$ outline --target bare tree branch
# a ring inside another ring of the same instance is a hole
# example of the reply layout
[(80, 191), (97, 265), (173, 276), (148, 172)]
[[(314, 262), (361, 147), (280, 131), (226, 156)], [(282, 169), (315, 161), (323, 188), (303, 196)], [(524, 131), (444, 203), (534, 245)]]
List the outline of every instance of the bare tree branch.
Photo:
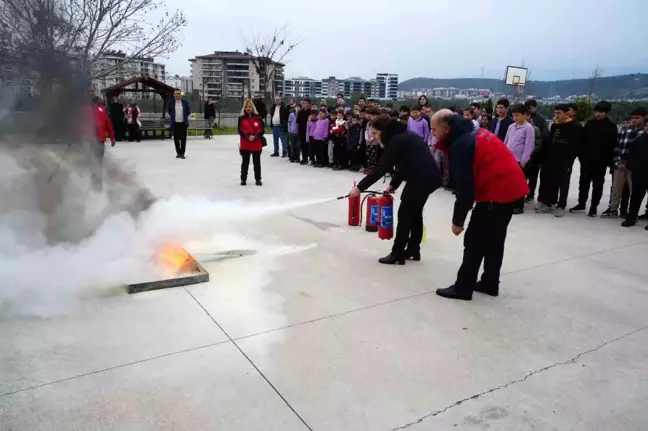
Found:
[(600, 65), (596, 65), (593, 70), (588, 81), (588, 86), (589, 90), (588, 97), (588, 101), (591, 102), (593, 97), (595, 94), (597, 85), (599, 81), (603, 74), (603, 69)]
[(277, 68), (283, 67), (283, 61), (303, 40), (293, 41), (288, 39), (286, 24), (282, 27), (275, 29), (271, 35), (264, 37), (259, 34), (252, 35), (250, 39), (245, 41), (245, 52), (250, 56), (255, 70), (259, 77), (259, 91), (264, 95), (268, 93), (268, 85), (274, 95), (275, 88), (272, 84), (276, 78)]

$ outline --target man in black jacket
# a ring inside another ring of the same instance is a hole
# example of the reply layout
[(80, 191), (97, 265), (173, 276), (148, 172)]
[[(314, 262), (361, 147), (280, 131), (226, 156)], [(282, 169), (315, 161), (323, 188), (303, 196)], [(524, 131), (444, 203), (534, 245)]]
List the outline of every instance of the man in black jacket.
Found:
[(595, 118), (587, 122), (583, 131), (584, 135), (577, 156), (580, 162), (580, 173), (578, 205), (570, 209), (571, 214), (585, 211), (591, 182), (592, 185), (592, 198), (589, 213), (589, 217), (596, 217), (598, 206), (602, 197), (606, 171), (612, 164), (617, 138), (617, 127), (608, 117), (611, 107), (610, 102), (602, 101), (595, 105)]
[[(631, 193), (630, 204), (627, 218), (622, 224), (623, 227), (627, 227), (634, 226), (637, 221), (641, 204), (648, 190), (648, 134), (644, 133), (631, 144), (628, 157), (628, 165), (627, 169), (631, 172), (632, 189)], [(648, 226), (646, 226), (645, 230), (648, 230)]]
[(301, 101), (302, 109), (298, 112), (296, 120), (297, 121), (299, 138), (300, 145), (301, 147), (302, 159), (300, 163), (302, 165), (307, 165), (309, 162), (309, 142), (307, 142), (306, 135), (309, 118), (311, 114), (311, 102), (309, 98), (306, 98)]
[(401, 196), (401, 201), (398, 211), (398, 221), (396, 235), (391, 254), (378, 260), (382, 264), (405, 264), (406, 259), (421, 260), (420, 245), (423, 234), (423, 209), (431, 193), (441, 186), (441, 177), (435, 161), (427, 145), (420, 136), (407, 130), (407, 125), (387, 116), (380, 116), (371, 123), (372, 132), (375, 138), (386, 147), (377, 167), (351, 191), (350, 196), (358, 196), (361, 192), (366, 190), (387, 173), (392, 173), (390, 184), (385, 193), (393, 193), (406, 180), (406, 185)]
[(496, 135), (503, 143), (504, 141), (509, 127), (513, 122), (512, 118), (509, 115), (508, 108), (509, 110), (509, 101), (506, 99), (501, 99), (497, 101), (495, 111), (496, 109), (496, 116), (491, 122), (489, 129), (492, 133)]
[(279, 157), (279, 141), (281, 141), (282, 149), (282, 158), (286, 158), (288, 153), (287, 148), (287, 132), (288, 126), (289, 110), (283, 102), (281, 96), (277, 95), (275, 98), (275, 102), (272, 107), (270, 112), (271, 120), (271, 125), (273, 136), (274, 151), (271, 157)]
[(124, 111), (124, 106), (120, 103), (118, 98), (114, 97), (112, 102), (109, 107), (109, 114), (113, 127), (115, 135), (115, 139), (119, 142), (123, 140), (125, 132)]
[(541, 136), (541, 140), (540, 151), (534, 152), (531, 159), (527, 165), (525, 170), (526, 170), (530, 192), (526, 199), (527, 202), (532, 202), (535, 198), (535, 193), (538, 183), (538, 179), (543, 162), (542, 158), (543, 154), (543, 149), (546, 145), (549, 139), (550, 134), (547, 121), (542, 115), (537, 112), (537, 101), (534, 99), (530, 99), (525, 102), (525, 104), (530, 114), (530, 122), (539, 129)]
[(211, 97), (208, 97), (204, 105), (204, 118), (206, 121), (206, 128), (204, 136), (207, 139), (211, 139), (213, 134), (213, 126), (216, 114), (215, 113), (215, 106)]

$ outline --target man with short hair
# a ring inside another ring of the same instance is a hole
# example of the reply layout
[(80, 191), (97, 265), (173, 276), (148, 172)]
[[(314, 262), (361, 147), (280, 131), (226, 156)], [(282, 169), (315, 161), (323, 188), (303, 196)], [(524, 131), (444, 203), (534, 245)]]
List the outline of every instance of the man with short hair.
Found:
[(112, 124), (114, 130), (115, 136), (116, 141), (119, 142), (123, 140), (125, 132), (124, 111), (124, 105), (120, 102), (118, 97), (113, 97), (112, 102), (109, 107), (109, 113)]
[(587, 122), (583, 130), (584, 135), (581, 148), (578, 153), (580, 164), (579, 196), (578, 205), (570, 209), (571, 214), (585, 211), (589, 193), (590, 185), (592, 183), (592, 198), (589, 213), (589, 217), (595, 217), (603, 192), (606, 171), (612, 163), (617, 139), (617, 127), (608, 117), (611, 107), (610, 102), (602, 101), (595, 105), (595, 118)]
[[(513, 117), (514, 123), (509, 126), (504, 143), (505, 143), (515, 158), (523, 172), (524, 172), (534, 150), (535, 144), (535, 132), (532, 125), (528, 121), (528, 113), (525, 105), (519, 104), (515, 104), (511, 110)], [(524, 213), (524, 197), (515, 202), (513, 213), (515, 215)]]
[[(472, 208), (472, 214), (464, 239), (464, 251), (463, 260), (454, 285), (436, 291), (437, 295), (451, 299), (472, 300), (473, 291), (482, 292), (492, 296), (498, 296), (501, 268), (503, 259), (507, 229), (513, 214), (514, 202), (528, 195), (528, 189), (524, 175), (512, 153), (500, 140), (489, 131), (481, 129), (474, 134), (472, 122), (445, 108), (433, 114), (431, 121), (432, 132), (437, 140), (437, 147), (445, 152), (449, 151), (453, 174), (456, 179), (456, 197), (451, 230), (456, 237), (463, 232), (466, 217)], [(484, 270), (480, 283), (476, 281), (483, 260)]]
[(301, 102), (302, 108), (297, 114), (296, 119), (298, 127), (298, 132), (302, 155), (300, 165), (307, 165), (309, 162), (309, 150), (310, 144), (307, 138), (307, 128), (309, 120), (311, 113), (311, 100), (308, 98), (304, 98)]
[(178, 87), (174, 91), (174, 99), (169, 101), (168, 106), (168, 110), (170, 121), (170, 125), (173, 135), (176, 152), (176, 158), (185, 159), (187, 136), (187, 132), (189, 125), (190, 108), (189, 104), (182, 96), (182, 92)]
[(271, 118), (271, 125), (273, 136), (274, 151), (270, 157), (279, 157), (279, 141), (281, 141), (282, 147), (282, 151), (281, 158), (287, 158), (287, 141), (286, 143), (287, 136), (288, 118), (290, 114), (288, 109), (283, 102), (281, 96), (276, 95), (274, 101), (270, 114)]
[(630, 149), (634, 142), (645, 133), (644, 127), (645, 125), (647, 112), (645, 108), (641, 107), (634, 109), (631, 113), (631, 126), (620, 133), (616, 145), (613, 160), (614, 168), (612, 188), (612, 194), (609, 208), (601, 214), (601, 218), (609, 218), (618, 217), (618, 210), (624, 186), (628, 184), (631, 196), (633, 192), (631, 171), (628, 168), (628, 156)]
[(526, 170), (530, 192), (526, 199), (527, 202), (532, 202), (535, 198), (535, 192), (537, 187), (538, 179), (542, 165), (543, 150), (549, 138), (549, 131), (547, 121), (542, 115), (537, 112), (537, 101), (534, 99), (528, 99), (525, 103), (529, 113), (529, 117), (531, 124), (538, 128), (540, 133), (540, 147), (539, 151), (534, 152)]
[(206, 121), (207, 130), (206, 128), (204, 136), (207, 139), (211, 139), (213, 134), (213, 128), (215, 117), (215, 106), (211, 97), (208, 97), (204, 105), (204, 118)]
[(494, 134), (502, 141), (504, 141), (509, 127), (513, 124), (513, 120), (509, 116), (508, 112), (509, 104), (509, 99), (504, 98), (497, 101), (495, 109), (496, 116), (493, 120), (490, 125), (489, 130)]

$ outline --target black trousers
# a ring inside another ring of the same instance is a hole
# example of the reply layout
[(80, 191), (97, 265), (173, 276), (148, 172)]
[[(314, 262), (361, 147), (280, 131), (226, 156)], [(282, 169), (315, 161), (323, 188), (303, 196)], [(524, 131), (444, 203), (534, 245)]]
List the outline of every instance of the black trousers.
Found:
[(291, 134), (293, 133), (289, 134), (289, 159), (292, 161), (299, 161), (299, 148), (300, 144), (299, 143), (299, 139), (297, 134)]
[(498, 287), (504, 253), (507, 229), (513, 214), (513, 203), (502, 203), (482, 202), (476, 204), (472, 212), (471, 218), (464, 239), (464, 250), (463, 261), (457, 275), (455, 287), (462, 292), (472, 292), (475, 286), (482, 260), (484, 264), (484, 271), (481, 278), (482, 283), (487, 286)]
[[(525, 199), (525, 197), (523, 197), (518, 200), (514, 202), (514, 208), (519, 209), (524, 209)], [(518, 163), (518, 165), (527, 179), (528, 179), (527, 170), (528, 169), (524, 169), (529, 167), (528, 163), (524, 168)]]
[(402, 199), (398, 211), (398, 215), (396, 233), (392, 250), (392, 255), (399, 258), (404, 257), (406, 248), (410, 252), (419, 252), (422, 239), (424, 226), (423, 223), (423, 210), (429, 196), (428, 194), (422, 197)]
[(309, 151), (310, 143), (306, 141), (306, 135), (304, 134), (299, 134), (299, 143), (301, 151), (301, 161), (304, 162), (308, 162), (310, 156)]
[(643, 199), (648, 191), (648, 178), (632, 173), (632, 191), (631, 195), (627, 220), (637, 220)]
[(345, 138), (340, 136), (336, 136), (332, 138), (333, 144), (333, 165), (337, 166), (338, 165), (344, 165), (345, 142)]
[(559, 208), (566, 208), (572, 170), (573, 162), (561, 160), (549, 160), (543, 166), (541, 174), (541, 181), (539, 198), (538, 200), (548, 206), (556, 205)]
[(115, 139), (118, 143), (119, 142), (123, 141), (125, 134), (125, 124), (123, 120), (124, 119), (116, 119), (112, 122), (115, 135)]
[(140, 142), (141, 138), (141, 135), (139, 126), (135, 122), (131, 124), (128, 124), (128, 132), (129, 136), (128, 141), (131, 142), (134, 140), (138, 142)]
[(329, 162), (328, 155), (328, 141), (324, 140), (312, 140), (311, 142), (314, 147), (313, 150), (314, 155), (315, 163), (322, 166), (328, 166)]
[(538, 156), (533, 156), (529, 162), (526, 167), (526, 173), (528, 180), (528, 184), (530, 191), (530, 196), (535, 196), (536, 190), (538, 183), (538, 178), (540, 173), (541, 167), (540, 161)]
[(247, 181), (248, 173), (249, 169), (250, 157), (252, 157), (253, 165), (255, 180), (260, 182), (261, 178), (261, 151), (240, 150), (240, 154), (242, 158), (241, 169), (241, 181)]
[(591, 208), (597, 208), (600, 203), (603, 192), (603, 188), (605, 181), (605, 175), (608, 168), (603, 164), (582, 162), (579, 181), (579, 197), (578, 201), (580, 206), (586, 206), (589, 195), (590, 183), (592, 186), (592, 193)]
[(186, 148), (187, 134), (187, 126), (182, 122), (176, 122), (173, 127), (173, 137), (177, 155), (181, 156), (185, 155)]

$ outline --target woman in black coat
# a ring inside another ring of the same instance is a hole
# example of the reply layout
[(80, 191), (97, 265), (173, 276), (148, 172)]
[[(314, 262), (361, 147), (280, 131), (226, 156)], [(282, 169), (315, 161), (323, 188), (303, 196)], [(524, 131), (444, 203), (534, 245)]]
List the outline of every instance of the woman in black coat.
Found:
[(390, 185), (385, 191), (392, 194), (405, 180), (406, 184), (401, 195), (401, 201), (398, 211), (398, 220), (395, 238), (391, 254), (378, 260), (382, 264), (405, 264), (406, 259), (420, 260), (420, 245), (423, 233), (423, 210), (429, 195), (441, 186), (441, 176), (435, 161), (427, 145), (420, 136), (407, 130), (407, 126), (388, 116), (380, 116), (371, 125), (371, 131), (376, 139), (384, 144), (385, 149), (377, 167), (358, 184), (351, 192), (351, 196), (356, 196), (370, 187), (387, 173), (392, 173)]

